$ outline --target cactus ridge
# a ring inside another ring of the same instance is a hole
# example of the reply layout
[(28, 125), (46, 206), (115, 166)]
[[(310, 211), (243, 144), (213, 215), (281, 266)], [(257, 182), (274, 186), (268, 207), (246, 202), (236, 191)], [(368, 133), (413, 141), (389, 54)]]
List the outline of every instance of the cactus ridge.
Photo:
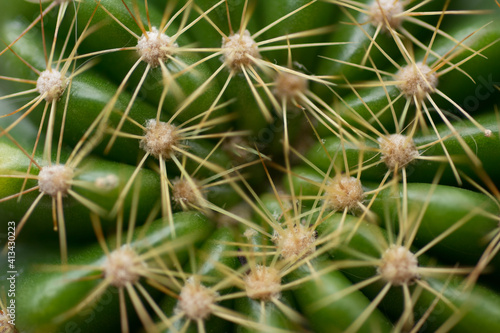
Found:
[(7, 3), (0, 14), (0, 96), (0, 190), (1, 260), (19, 271), (13, 283), (8, 270), (0, 270), (0, 333), (41, 333), (75, 329), (84, 332), (442, 332), (500, 332), (499, 253), (500, 249), (499, 130), (498, 104), (500, 95), (498, 1), (479, 1), (474, 10), (466, 1), (332, 0), (120, 0), (24, 0)]

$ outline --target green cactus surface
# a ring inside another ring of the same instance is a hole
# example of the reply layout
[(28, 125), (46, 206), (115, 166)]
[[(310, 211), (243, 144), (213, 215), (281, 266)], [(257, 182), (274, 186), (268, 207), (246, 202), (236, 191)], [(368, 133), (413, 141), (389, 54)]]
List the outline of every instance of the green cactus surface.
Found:
[(0, 0), (0, 333), (337, 333), (500, 332), (500, 1), (491, 0), (167, 0)]

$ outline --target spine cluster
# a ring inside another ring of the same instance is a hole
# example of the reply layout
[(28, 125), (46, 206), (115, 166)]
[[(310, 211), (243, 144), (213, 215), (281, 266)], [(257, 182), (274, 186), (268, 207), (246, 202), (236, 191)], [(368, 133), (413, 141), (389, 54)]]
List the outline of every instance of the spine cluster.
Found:
[(0, 78), (0, 225), (16, 222), (16, 249), (22, 271), (17, 277), (15, 321), (5, 288), (0, 282), (0, 333), (57, 332), (71, 326), (85, 332), (447, 332), (499, 332), (500, 294), (498, 279), (500, 263), (499, 118), (500, 85), (498, 3), (481, 3), (477, 9), (461, 1), (338, 0), (177, 0), (81, 0), (25, 1), (10, 2), (0, 15)]

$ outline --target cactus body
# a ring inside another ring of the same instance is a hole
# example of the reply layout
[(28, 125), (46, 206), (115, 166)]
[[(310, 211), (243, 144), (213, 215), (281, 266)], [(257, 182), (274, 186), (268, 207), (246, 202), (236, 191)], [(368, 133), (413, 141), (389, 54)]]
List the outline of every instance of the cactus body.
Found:
[(478, 2), (476, 9), (464, 1), (435, 1), (233, 0), (50, 0), (21, 0), (7, 3), (0, 14), (0, 38), (6, 46), (0, 53), (0, 209), (1, 243), (0, 332), (118, 331), (131, 332), (464, 332), (497, 332), (500, 309), (499, 266), (500, 237), (499, 149), (500, 34), (498, 1)]

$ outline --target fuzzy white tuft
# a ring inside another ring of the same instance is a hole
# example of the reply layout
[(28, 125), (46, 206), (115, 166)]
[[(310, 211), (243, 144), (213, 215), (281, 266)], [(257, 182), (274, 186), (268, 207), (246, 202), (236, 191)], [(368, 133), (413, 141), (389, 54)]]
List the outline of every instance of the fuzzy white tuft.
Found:
[(128, 284), (134, 284), (140, 279), (140, 270), (146, 267), (146, 264), (140, 260), (138, 254), (129, 246), (124, 246), (110, 253), (110, 254), (103, 265), (103, 270), (104, 278), (109, 279), (111, 285), (120, 288), (124, 287)]
[(398, 168), (398, 169), (409, 164), (415, 160), (419, 155), (419, 153), (415, 145), (414, 141), (406, 136), (399, 134), (394, 134), (387, 137), (378, 139), (380, 147), (381, 154), (382, 154), (381, 158), (387, 166), (391, 170)]
[(261, 57), (258, 50), (258, 46), (251, 36), (248, 30), (246, 30), (241, 34), (237, 33), (223, 39), (222, 45), (223, 51), (223, 61), (230, 69), (235, 70), (240, 70), (242, 66), (248, 66), (252, 64), (252, 60), (249, 56), (255, 58), (259, 58)]
[(316, 236), (314, 230), (310, 230), (302, 224), (299, 224), (294, 227), (285, 229), (280, 233), (276, 232), (273, 236), (272, 240), (278, 247), (281, 252), (281, 256), (285, 259), (298, 259), (314, 252), (316, 248), (315, 247)]
[(265, 300), (266, 301), (272, 298), (279, 298), (281, 293), (281, 278), (279, 274), (279, 271), (274, 268), (260, 265), (257, 265), (244, 279), (247, 296), (253, 299)]
[(41, 95), (45, 95), (45, 99), (48, 103), (59, 99), (63, 93), (67, 85), (67, 81), (65, 77), (57, 70), (52, 69), (41, 72), (36, 85), (38, 91)]
[(371, 23), (375, 26), (381, 25), (383, 31), (389, 31), (388, 27), (394, 29), (398, 29), (401, 25), (403, 17), (402, 16), (404, 9), (403, 4), (398, 0), (377, 0), (370, 6), (370, 15)]
[(378, 269), (378, 272), (384, 280), (396, 286), (413, 284), (420, 276), (418, 272), (418, 261), (414, 254), (402, 246), (393, 246), (386, 250), (382, 257), (382, 262)]
[(348, 209), (349, 211), (353, 211), (360, 207), (358, 206), (363, 200), (365, 196), (360, 180), (354, 177), (344, 176), (337, 176), (326, 186), (324, 195), (325, 199), (325, 204), (336, 210), (341, 210)]
[(200, 186), (193, 180), (196, 187), (194, 189), (192, 183), (185, 179), (181, 179), (177, 177), (172, 182), (172, 198), (178, 207), (184, 207), (188, 208), (190, 204), (196, 204), (200, 202), (200, 195), (202, 195)]
[(299, 95), (306, 92), (308, 88), (308, 81), (304, 77), (289, 73), (285, 72), (280, 72), (275, 80), (275, 86), (273, 92), (278, 99), (284, 99), (289, 102), (291, 101), (295, 101), (299, 99)]
[(173, 42), (172, 38), (166, 35), (159, 32), (156, 27), (152, 27), (152, 31), (149, 31), (138, 40), (137, 47), (138, 52), (145, 62), (151, 65), (152, 68), (159, 66), (161, 62), (165, 62), (172, 53), (172, 49), (178, 47), (177, 43)]
[(175, 153), (174, 146), (178, 145), (178, 135), (175, 126), (169, 124), (164, 122), (158, 122), (154, 119), (151, 119), (146, 122), (146, 130), (143, 138), (140, 143), (141, 148), (158, 159), (161, 154), (164, 159), (168, 159), (170, 155)]
[(187, 317), (192, 320), (202, 320), (207, 318), (212, 312), (212, 307), (218, 294), (212, 291), (199, 283), (195, 282), (192, 277), (187, 280), (185, 285), (181, 290), (179, 297), (179, 301), (176, 310), (177, 313), (184, 312)]
[(119, 179), (116, 175), (112, 174), (108, 174), (108, 175), (101, 177), (96, 178), (95, 182), (94, 183), (96, 187), (102, 190), (107, 190), (105, 191), (111, 190), (117, 187), (119, 183)]
[(9, 322), (14, 318), (11, 318), (8, 308), (4, 310), (0, 310), (0, 333), (18, 333), (18, 330)]
[(397, 87), (406, 97), (412, 99), (416, 97), (418, 101), (423, 100), (427, 94), (433, 93), (438, 83), (438, 78), (435, 72), (428, 66), (420, 62), (413, 65), (409, 65), (401, 68), (401, 69), (397, 74), (396, 80), (400, 82)]
[(38, 178), (39, 191), (53, 197), (57, 196), (58, 192), (65, 196), (69, 193), (68, 192), (71, 187), (70, 182), (74, 175), (74, 170), (64, 165), (58, 164), (59, 165), (46, 166), (42, 168), (39, 173)]

